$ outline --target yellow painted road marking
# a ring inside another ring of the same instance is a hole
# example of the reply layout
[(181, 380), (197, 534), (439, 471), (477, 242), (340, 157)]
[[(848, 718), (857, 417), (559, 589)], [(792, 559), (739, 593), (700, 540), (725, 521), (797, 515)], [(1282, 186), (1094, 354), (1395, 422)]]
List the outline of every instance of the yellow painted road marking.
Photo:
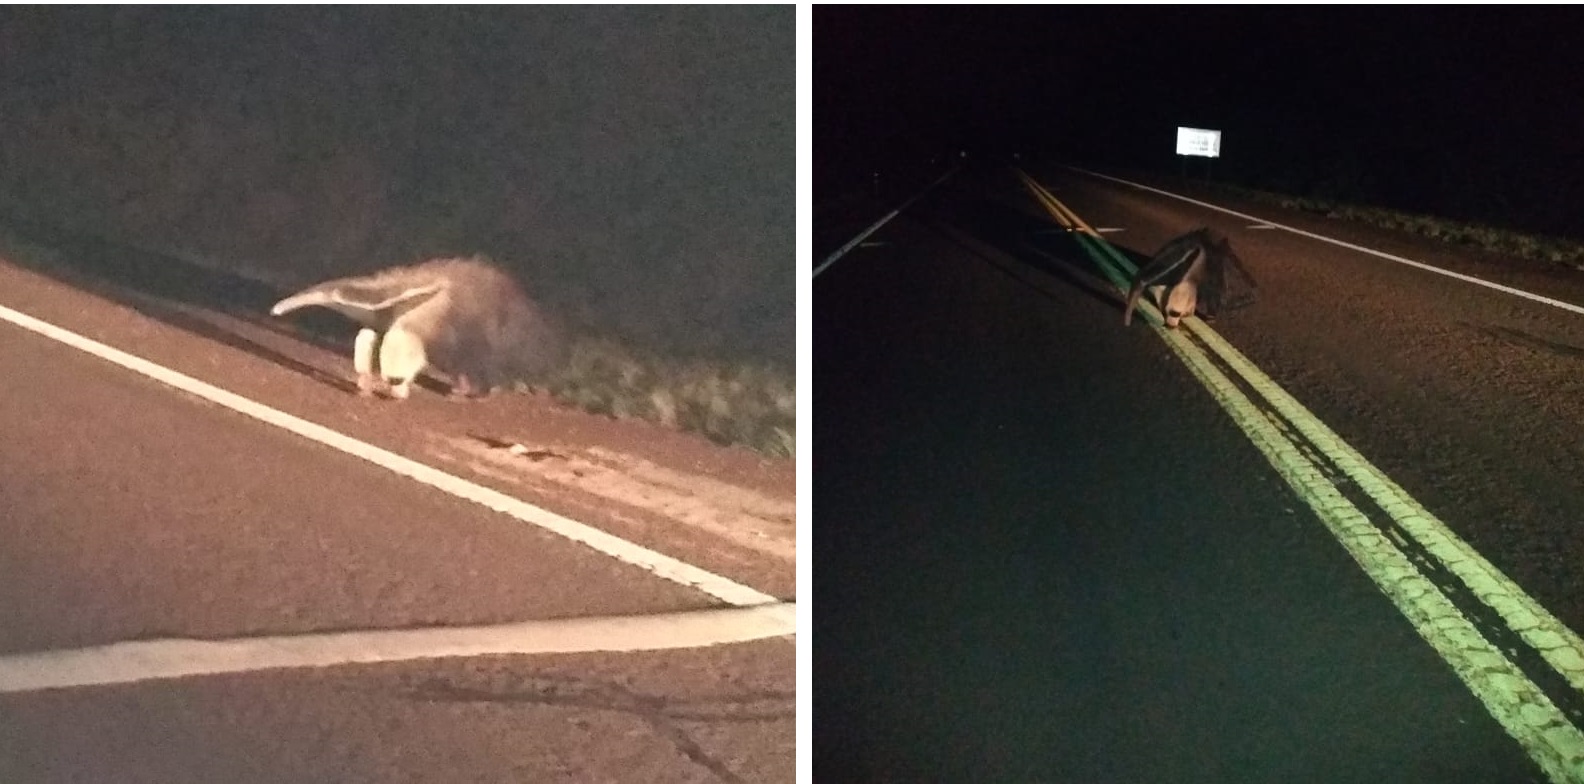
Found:
[[(1275, 408), (1319, 454), (1365, 491), (1394, 521), (1500, 616), (1508, 626), (1546, 659), (1574, 688), (1584, 694), (1584, 639), (1556, 618), (1443, 523), (1260, 370), (1201, 319), (1188, 319), (1187, 327), (1229, 367)], [(1136, 271), (1131, 261), (1109, 244), (1099, 243), (1101, 250), (1130, 275)]]
[[(1185, 319), (1189, 331), (1270, 405), (1270, 415), (1242, 392), (1200, 347), (1181, 331), (1164, 329), (1158, 311), (1147, 300), (1142, 306), (1149, 323), (1200, 380), (1289, 485), (1304, 499), (1375, 583), (1438, 652), (1502, 726), (1555, 782), (1584, 781), (1584, 736), (1529, 678), (1475, 627), (1447, 596), (1417, 569), (1397, 545), (1336, 487), (1324, 459), (1357, 484), (1404, 530), (1466, 585), (1575, 688), (1584, 691), (1584, 642), (1341, 439), (1198, 318)], [(1080, 236), (1080, 243), (1121, 289), (1137, 267), (1090, 228)], [(1028, 176), (1019, 172), (1032, 192), (1065, 225), (1087, 229), (1080, 219)], [(1307, 444), (1289, 435), (1295, 431)]]

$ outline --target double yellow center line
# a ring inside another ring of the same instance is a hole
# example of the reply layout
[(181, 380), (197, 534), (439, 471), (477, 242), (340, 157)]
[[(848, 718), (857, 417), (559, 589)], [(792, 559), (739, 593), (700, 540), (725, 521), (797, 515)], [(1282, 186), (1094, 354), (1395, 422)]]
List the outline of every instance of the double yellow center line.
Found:
[[(1497, 617), (1579, 693), (1584, 693), (1584, 641), (1535, 601), (1198, 318), (1184, 319), (1185, 331), (1165, 329), (1158, 310), (1146, 299), (1140, 304), (1148, 322), (1208, 390), (1290, 486), (1304, 500), (1375, 583), (1554, 782), (1584, 782), (1584, 735), (1542, 690), (1499, 647), (1491, 642), (1433, 580), (1418, 568), (1404, 549), (1435, 562), (1435, 569), (1452, 576)], [(1025, 172), (1016, 173), (1040, 204), (1063, 226), (1120, 290), (1127, 291), (1136, 266)], [(1338, 485), (1351, 482), (1377, 509), (1373, 517), (1364, 511)]]

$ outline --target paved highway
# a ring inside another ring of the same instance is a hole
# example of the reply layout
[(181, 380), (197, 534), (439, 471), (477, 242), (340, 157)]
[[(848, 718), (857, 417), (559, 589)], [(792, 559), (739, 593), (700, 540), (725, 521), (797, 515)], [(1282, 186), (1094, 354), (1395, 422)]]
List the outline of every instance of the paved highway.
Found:
[[(968, 167), (821, 274), (815, 282), (815, 678), (815, 767), (817, 780), (986, 781), (1494, 782), (1579, 780), (1584, 774), (1578, 630), (1584, 627), (1584, 478), (1584, 319), (1579, 312), (1383, 258), (1372, 250), (1574, 304), (1584, 303), (1584, 276), (1573, 270), (1536, 268), (1270, 206), (1216, 202), (1236, 214), (1059, 166), (1025, 168), (1057, 205), (1049, 210), (1008, 166)], [(1086, 226), (1136, 264), (1173, 236), (1204, 224), (1226, 233), (1261, 287), (1257, 303), (1168, 336), (1140, 321), (1123, 328), (1121, 299), (1101, 267), (1121, 264), (1082, 228)], [(828, 212), (827, 223), (860, 223), (858, 201)], [(816, 259), (838, 247), (816, 224)]]
[[(266, 316), (268, 300), (249, 301), (248, 286), (193, 268), (185, 274), (220, 282), (178, 289), (141, 279), (107, 256), (44, 271), (0, 260), (0, 305), (130, 353), (364, 444), (437, 468), (456, 480), (441, 489), (6, 321), (0, 326), (0, 575), (0, 782), (791, 781), (795, 762), (795, 680), (791, 606), (795, 593), (791, 467), (645, 425), (592, 418), (532, 396), (453, 404), (428, 391), (402, 404), (356, 398), (348, 392), (349, 361)], [(457, 490), (522, 499), (545, 508), (505, 514), (457, 495)], [(599, 549), (544, 527), (584, 525)], [(488, 440), (523, 444), (522, 454), (489, 447)]]

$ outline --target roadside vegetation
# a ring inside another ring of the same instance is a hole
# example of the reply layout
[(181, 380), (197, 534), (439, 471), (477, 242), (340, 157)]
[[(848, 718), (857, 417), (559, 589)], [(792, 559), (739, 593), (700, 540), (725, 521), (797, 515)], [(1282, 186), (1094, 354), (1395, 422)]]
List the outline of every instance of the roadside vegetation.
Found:
[(647, 420), (679, 430), (701, 434), (720, 444), (745, 446), (769, 457), (795, 458), (796, 392), (794, 374), (765, 363), (671, 356), (635, 347), (607, 337), (586, 337), (574, 340), (566, 366), (546, 386), (551, 396), (590, 412), (615, 417)]
[[(669, 428), (702, 435), (721, 445), (745, 447), (771, 458), (794, 459), (796, 440), (796, 388), (794, 372), (765, 362), (686, 356), (638, 346), (635, 342), (608, 335), (592, 336), (586, 333), (572, 339), (565, 364), (539, 386), (553, 398), (588, 412), (615, 418), (650, 421)], [(0, 252), (20, 263), (45, 269), (91, 269), (92, 263), (23, 237), (0, 225)], [(514, 391), (529, 393), (534, 388), (519, 381)], [(165, 270), (185, 263), (171, 258)]]
[[(796, 79), (780, 44), (794, 38), (789, 14), (773, 9), (668, 8), (627, 13), (441, 14), (419, 36), (397, 31), (382, 14), (343, 9), (238, 14), (121, 6), (116, 12), (30, 10), (7, 20), (6, 67), (0, 74), (0, 233), (23, 237), (54, 260), (139, 295), (202, 308), (254, 309), (271, 294), (324, 280), (440, 256), (487, 255), (514, 273), (535, 301), (586, 338), (573, 343), (573, 361), (551, 387), (558, 397), (613, 416), (648, 419), (774, 455), (789, 452), (794, 426), (782, 391), (792, 388), (796, 326), (796, 170), (785, 164), (797, 138), (791, 112)], [(271, 43), (277, 39), (304, 43), (289, 52)]]

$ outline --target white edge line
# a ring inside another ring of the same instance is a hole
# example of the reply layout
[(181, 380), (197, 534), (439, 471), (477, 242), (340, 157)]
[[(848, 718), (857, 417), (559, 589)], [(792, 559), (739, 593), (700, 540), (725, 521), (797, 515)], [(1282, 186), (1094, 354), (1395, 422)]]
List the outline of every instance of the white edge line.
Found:
[(1249, 220), (1268, 224), (1273, 227), (1303, 236), (1485, 287), (1579, 314), (1584, 315), (1584, 307), (1433, 266), (1383, 252), (1277, 223), (1219, 206), (1141, 184), (1074, 167), (1066, 167), (1071, 170), (1165, 196)]
[(953, 168), (902, 204), (876, 222), (829, 256), (813, 271), (812, 277), (817, 277), (820, 273), (855, 247), (875, 231), (894, 218), (935, 187), (953, 175), (961, 168), (960, 164)]
[(778, 603), (777, 598), (515, 498), (222, 389), (6, 307), (0, 305), (0, 319), (78, 349), (204, 399), (362, 459), (435, 488), (576, 541), (623, 562), (648, 570), (660, 577), (695, 588), (732, 605), (743, 606)]
[(795, 634), (795, 605), (779, 604), (752, 607), (680, 612), (638, 616), (555, 619), (482, 626), (344, 632), (216, 640), (172, 639), (121, 642), (95, 647), (0, 656), (0, 694), (279, 669), (397, 662), (456, 657), (665, 650), (747, 642)]

